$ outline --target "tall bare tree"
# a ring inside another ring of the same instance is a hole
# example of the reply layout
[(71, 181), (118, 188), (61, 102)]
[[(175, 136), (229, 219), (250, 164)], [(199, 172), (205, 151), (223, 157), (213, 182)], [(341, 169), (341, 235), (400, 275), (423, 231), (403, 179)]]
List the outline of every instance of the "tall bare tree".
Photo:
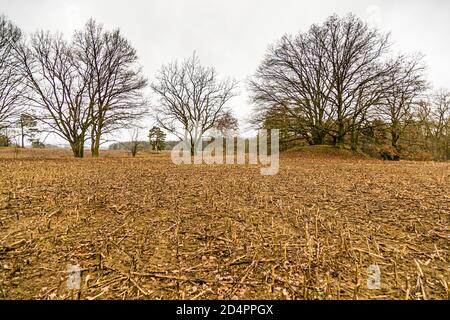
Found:
[(92, 156), (98, 156), (102, 137), (106, 134), (118, 129), (129, 127), (133, 121), (144, 116), (146, 103), (143, 97), (143, 89), (147, 86), (147, 81), (143, 76), (139, 66), (136, 51), (122, 35), (118, 29), (111, 31), (105, 30), (103, 26), (91, 19), (86, 24), (84, 29), (75, 33), (74, 40), (74, 51), (80, 65), (79, 69), (90, 79), (86, 79), (89, 102), (93, 107), (93, 120), (91, 126), (91, 150)]
[(182, 140), (190, 142), (191, 155), (195, 153), (195, 146), (201, 141), (202, 135), (214, 126), (219, 118), (227, 111), (225, 104), (233, 97), (235, 88), (237, 84), (236, 81), (229, 79), (219, 80), (215, 68), (202, 66), (195, 52), (192, 57), (180, 63), (176, 62), (163, 66), (160, 71), (157, 77), (157, 81), (150, 86), (159, 98), (159, 102), (154, 109), (156, 120), (160, 127), (172, 133)]
[(139, 140), (139, 130), (137, 127), (130, 132), (131, 138), (131, 140), (128, 144), (128, 149), (133, 157), (135, 157), (142, 148), (142, 141)]
[(22, 37), (22, 31), (17, 27), (4, 16), (0, 16), (0, 129), (9, 127), (16, 119), (21, 110), (20, 105), (23, 101), (24, 87), (22, 84), (23, 80), (22, 74), (18, 68), (18, 60), (14, 49), (17, 45)]
[(432, 143), (435, 155), (440, 159), (448, 159), (450, 143), (450, 91), (443, 89), (436, 91), (433, 95), (432, 99), (433, 103), (433, 110), (431, 115), (432, 129), (431, 133), (433, 138), (433, 142)]
[(280, 41), (270, 48), (264, 60), (253, 77), (250, 81), (250, 86), (253, 101), (258, 105), (258, 113), (271, 114), (282, 111), (292, 120), (288, 122), (293, 133), (301, 135), (311, 144), (322, 144), (325, 136), (331, 128), (331, 111), (328, 99), (330, 93), (326, 82), (327, 78), (324, 72), (325, 54), (318, 39), (311, 30), (308, 34), (300, 34), (295, 37), (286, 35)]
[(285, 35), (276, 45), (272, 47), (250, 83), (253, 101), (259, 105), (263, 102), (263, 108), (285, 108), (286, 113), (298, 122), (296, 132), (300, 134), (311, 144), (322, 144), (326, 135), (332, 136), (336, 145), (343, 145), (344, 137), (350, 132), (355, 133), (361, 123), (367, 120), (368, 108), (380, 104), (385, 88), (382, 80), (391, 70), (392, 66), (384, 63), (383, 58), (389, 47), (388, 36), (368, 27), (369, 26), (351, 14), (342, 19), (335, 15), (330, 17), (321, 25), (313, 25), (307, 33), (301, 33), (294, 37)]
[(214, 126), (215, 131), (223, 137), (228, 137), (232, 136), (237, 132), (239, 128), (239, 124), (238, 120), (233, 114), (231, 111), (228, 111), (224, 113), (216, 120), (216, 122)]
[(27, 80), (26, 85), (29, 90), (28, 102), (39, 111), (37, 117), (47, 126), (47, 130), (51, 130), (69, 143), (75, 157), (84, 157), (84, 143), (87, 138), (88, 130), (92, 124), (93, 107), (86, 98), (89, 76), (82, 72), (70, 46), (61, 36), (43, 32), (37, 32), (32, 36), (29, 46), (23, 45), (18, 51), (22, 71)]
[(331, 133), (337, 145), (343, 145), (344, 137), (358, 125), (358, 118), (363, 121), (365, 117), (361, 119), (361, 115), (365, 114), (368, 108), (381, 103), (382, 95), (386, 88), (382, 84), (382, 79), (391, 72), (393, 66), (384, 63), (384, 58), (389, 49), (389, 34), (382, 34), (376, 29), (372, 29), (365, 23), (353, 15), (349, 15), (344, 18), (333, 15), (321, 26), (313, 26), (314, 33), (321, 38), (321, 46), (325, 54), (326, 64), (324, 69), (327, 79), (327, 83), (331, 93), (328, 99), (332, 106), (336, 124)]
[(390, 131), (392, 147), (398, 149), (398, 141), (412, 119), (414, 112), (414, 108), (423, 97), (424, 92), (427, 88), (427, 83), (424, 77), (424, 71), (425, 67), (421, 55), (410, 56), (412, 57), (401, 56), (393, 64), (394, 66), (389, 74), (385, 78), (385, 83), (389, 85), (384, 89), (384, 102), (379, 110), (382, 118), (388, 122)]

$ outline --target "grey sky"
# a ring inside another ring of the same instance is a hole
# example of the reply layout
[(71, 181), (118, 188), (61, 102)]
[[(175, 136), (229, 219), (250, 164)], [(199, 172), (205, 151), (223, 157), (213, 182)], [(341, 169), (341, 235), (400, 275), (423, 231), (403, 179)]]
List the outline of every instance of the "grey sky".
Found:
[(146, 75), (152, 81), (156, 72), (161, 65), (175, 59), (182, 59), (191, 55), (196, 50), (203, 64), (215, 66), (220, 75), (233, 77), (240, 81), (240, 96), (229, 102), (241, 123), (250, 115), (251, 109), (245, 89), (245, 79), (254, 72), (269, 45), (286, 33), (294, 33), (307, 30), (312, 23), (321, 23), (330, 15), (334, 13), (341, 15), (351, 12), (386, 32), (391, 32), (395, 50), (405, 53), (421, 52), (425, 54), (428, 67), (428, 77), (436, 88), (445, 87), (450, 88), (450, 38), (448, 34), (450, 27), (450, 0), (417, 0), (413, 1), (401, 0), (349, 0), (345, 1), (255, 0), (157, 0), (137, 1), (41, 0), (37, 1), (11, 0), (0, 0), (0, 12), (5, 14), (27, 33), (40, 29), (62, 32), (70, 36), (75, 28), (81, 28), (89, 17), (93, 17), (108, 28), (119, 27), (136, 48)]

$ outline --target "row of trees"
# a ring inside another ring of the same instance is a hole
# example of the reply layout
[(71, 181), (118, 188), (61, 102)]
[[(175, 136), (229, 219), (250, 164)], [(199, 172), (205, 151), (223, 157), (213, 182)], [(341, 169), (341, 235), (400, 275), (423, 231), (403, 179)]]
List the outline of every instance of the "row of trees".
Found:
[(9, 136), (5, 134), (6, 130), (17, 122), (20, 111), (20, 107), (23, 101), (23, 84), (22, 86), (23, 77), (18, 71), (19, 66), (14, 54), (14, 47), (18, 44), (22, 37), (22, 32), (4, 17), (0, 17), (0, 134), (0, 143), (4, 145), (8, 145), (10, 140)]
[[(419, 145), (437, 155), (446, 157), (449, 152), (449, 133), (450, 93), (442, 90), (430, 96), (430, 87), (424, 76), (425, 66), (422, 55), (392, 55), (390, 36), (372, 28), (352, 14), (342, 18), (333, 15), (320, 25), (314, 25), (306, 32), (294, 36), (286, 35), (270, 47), (266, 56), (249, 83), (251, 97), (256, 106), (252, 122), (260, 128), (280, 128), (283, 141), (303, 140), (312, 145), (328, 143), (341, 147), (348, 144), (354, 150), (372, 145), (388, 145), (399, 154), (405, 145)], [(85, 141), (90, 141), (92, 156), (98, 156), (100, 146), (105, 136), (119, 129), (135, 127), (137, 122), (151, 110), (143, 94), (148, 84), (139, 66), (136, 51), (118, 30), (106, 30), (92, 19), (68, 41), (62, 35), (39, 31), (26, 38), (18, 28), (2, 16), (0, 23), (0, 130), (27, 119), (19, 114), (33, 115), (30, 124), (37, 120), (47, 131), (54, 132), (69, 143), (76, 157), (84, 157)], [(192, 155), (205, 133), (212, 130), (224, 136), (234, 134), (239, 124), (228, 107), (228, 101), (236, 95), (237, 82), (231, 78), (220, 79), (214, 68), (203, 66), (195, 53), (191, 58), (162, 66), (150, 88), (155, 98), (151, 111), (157, 126), (181, 139), (190, 142)]]
[(13, 125), (25, 107), (34, 111), (34, 118), (44, 126), (44, 130), (54, 132), (69, 143), (75, 157), (83, 157), (85, 142), (90, 139), (92, 156), (98, 156), (100, 144), (104, 135), (120, 128), (126, 127), (144, 114), (146, 102), (143, 95), (143, 89), (148, 85), (138, 65), (138, 58), (135, 50), (121, 34), (119, 30), (107, 31), (93, 20), (88, 21), (83, 30), (76, 31), (70, 41), (65, 40), (62, 35), (39, 31), (25, 39), (19, 29), (5, 18), (0, 17), (0, 38), (1, 54), (0, 71), (1, 77), (0, 102), (0, 125), (4, 128)]
[[(311, 145), (329, 143), (341, 147), (348, 143), (354, 151), (359, 148), (363, 142), (367, 144), (367, 135), (378, 130), (384, 132), (383, 139), (375, 141), (379, 144), (388, 144), (398, 153), (402, 148), (399, 142), (413, 126), (420, 127), (417, 132), (428, 137), (438, 154), (448, 154), (450, 99), (449, 91), (440, 91), (431, 95), (427, 94), (430, 88), (424, 76), (425, 66), (422, 55), (392, 55), (390, 36), (372, 28), (352, 14), (342, 18), (335, 15), (330, 17), (322, 25), (314, 25), (306, 32), (294, 36), (286, 35), (268, 49), (268, 53), (250, 81), (252, 99), (256, 105), (256, 116), (252, 121), (261, 128), (281, 128), (285, 141), (302, 139)], [(409, 141), (410, 145), (419, 142), (415, 136), (416, 141)]]
[(126, 150), (134, 157), (142, 150), (149, 150), (158, 152), (166, 149), (166, 135), (158, 126), (153, 126), (148, 133), (148, 141), (140, 140), (139, 129), (135, 129), (130, 132), (131, 140), (126, 142), (117, 142), (110, 145), (109, 148), (111, 150)]
[[(77, 30), (69, 41), (60, 34), (39, 31), (25, 38), (20, 30), (4, 17), (0, 17), (0, 128), (4, 130), (20, 122), (24, 110), (43, 126), (43, 130), (55, 133), (69, 143), (75, 157), (84, 157), (85, 142), (90, 140), (92, 157), (98, 156), (103, 137), (115, 130), (134, 127), (150, 110), (143, 93), (148, 84), (139, 66), (136, 51), (118, 30), (105, 30), (103, 26), (90, 19), (82, 30)], [(237, 121), (225, 105), (234, 95), (236, 81), (230, 79), (220, 80), (214, 68), (202, 66), (195, 52), (192, 57), (181, 62), (176, 61), (161, 68), (151, 89), (159, 101), (152, 108), (154, 118), (158, 126), (180, 138), (191, 141), (192, 148), (204, 133), (213, 128), (223, 132), (237, 127)], [(154, 132), (160, 136), (162, 132)]]

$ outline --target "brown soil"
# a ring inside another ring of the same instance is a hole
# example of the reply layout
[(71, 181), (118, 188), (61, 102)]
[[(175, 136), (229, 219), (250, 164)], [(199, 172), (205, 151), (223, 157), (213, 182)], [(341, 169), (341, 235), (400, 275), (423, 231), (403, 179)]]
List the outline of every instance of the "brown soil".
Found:
[[(258, 166), (176, 166), (171, 163), (168, 154), (144, 155), (134, 159), (123, 154), (97, 159), (72, 159), (67, 152), (54, 157), (43, 151), (39, 159), (11, 154), (0, 156), (0, 298), (15, 299), (356, 299), (448, 299), (450, 283), (450, 172), (448, 163), (417, 162), (387, 162), (355, 158), (324, 157), (291, 153), (282, 157), (280, 172), (275, 176), (261, 176)], [(67, 290), (67, 267), (78, 264), (82, 270), (80, 291)], [(381, 290), (370, 290), (367, 286), (369, 265), (378, 265), (381, 271)]]

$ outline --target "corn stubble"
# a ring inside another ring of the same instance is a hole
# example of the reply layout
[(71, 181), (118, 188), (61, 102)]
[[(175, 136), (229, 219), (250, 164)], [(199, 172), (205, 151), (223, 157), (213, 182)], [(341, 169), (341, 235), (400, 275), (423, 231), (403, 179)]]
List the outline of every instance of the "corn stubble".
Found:
[[(135, 159), (122, 156), (96, 159), (45, 158), (0, 159), (0, 298), (11, 299), (449, 299), (450, 273), (450, 208), (448, 163), (407, 162), (391, 163), (373, 160), (331, 158), (293, 154), (282, 156), (280, 172), (275, 176), (261, 176), (258, 166), (176, 166), (171, 163), (169, 155), (142, 155)], [(66, 285), (68, 264), (79, 265), (81, 272), (80, 290), (69, 290)], [(380, 267), (382, 288), (375, 290), (367, 288), (368, 268), (372, 264)]]

